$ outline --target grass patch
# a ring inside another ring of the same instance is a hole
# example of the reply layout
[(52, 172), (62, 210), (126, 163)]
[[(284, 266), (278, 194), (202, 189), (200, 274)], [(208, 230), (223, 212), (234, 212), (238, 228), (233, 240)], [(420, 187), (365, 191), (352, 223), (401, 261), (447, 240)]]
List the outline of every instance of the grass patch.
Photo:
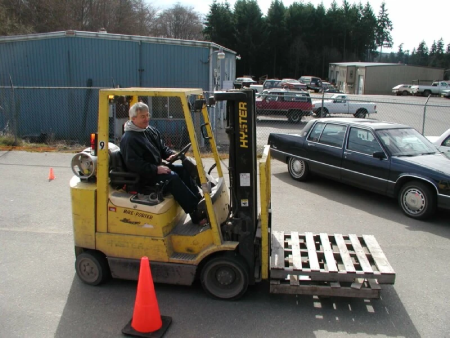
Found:
[(16, 141), (13, 136), (9, 135), (0, 136), (0, 150), (7, 151), (15, 150), (18, 151), (41, 152), (65, 152), (76, 153), (82, 151), (85, 147), (84, 145), (76, 144), (73, 142), (59, 141), (55, 141), (47, 143), (36, 143), (25, 140), (18, 138)]
[(18, 138), (17, 140), (13, 137), (15, 136), (7, 135), (2, 135), (4, 136), (0, 136), (0, 145), (3, 146), (9, 146), (7, 147), (15, 146), (19, 146), (22, 144), (22, 140)]

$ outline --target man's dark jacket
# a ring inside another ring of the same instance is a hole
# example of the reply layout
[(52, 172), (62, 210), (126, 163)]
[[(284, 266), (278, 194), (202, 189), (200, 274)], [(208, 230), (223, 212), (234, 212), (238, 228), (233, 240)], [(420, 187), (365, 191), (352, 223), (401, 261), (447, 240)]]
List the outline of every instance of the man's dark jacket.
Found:
[(139, 187), (156, 183), (154, 180), (157, 174), (157, 167), (162, 164), (162, 160), (167, 158), (174, 153), (170, 148), (166, 146), (159, 131), (155, 127), (148, 126), (144, 132), (132, 131), (126, 131), (122, 137), (120, 144), (120, 150), (124, 161), (128, 171), (138, 173), (140, 177)]

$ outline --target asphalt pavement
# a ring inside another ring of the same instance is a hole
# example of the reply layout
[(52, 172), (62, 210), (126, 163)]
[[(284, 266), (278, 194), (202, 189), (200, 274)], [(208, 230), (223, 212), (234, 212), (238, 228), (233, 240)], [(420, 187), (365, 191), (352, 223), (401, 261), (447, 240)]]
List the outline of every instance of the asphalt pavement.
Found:
[[(293, 181), (287, 173), (286, 165), (273, 161), (272, 166), (272, 198), (273, 226), (275, 230), (320, 232), (350, 234), (371, 234), (375, 236), (397, 274), (396, 285), (383, 286), (380, 300), (333, 298), (320, 299), (313, 296), (271, 295), (267, 282), (250, 287), (246, 295), (240, 301), (220, 301), (207, 297), (198, 283), (190, 287), (156, 284), (155, 287), (161, 314), (173, 318), (165, 337), (367, 337), (450, 337), (450, 317), (448, 309), (450, 271), (447, 263), (450, 256), (450, 213), (441, 211), (430, 222), (411, 220), (402, 214), (395, 200), (319, 178), (304, 183)], [(82, 283), (75, 274), (69, 181), (72, 176), (70, 162), (73, 154), (1, 151), (0, 159), (0, 337), (16, 338), (81, 337), (122, 337), (121, 330), (132, 317), (136, 292), (136, 282), (115, 280), (96, 288)], [(48, 181), (50, 167), (54, 170), (55, 180)]]

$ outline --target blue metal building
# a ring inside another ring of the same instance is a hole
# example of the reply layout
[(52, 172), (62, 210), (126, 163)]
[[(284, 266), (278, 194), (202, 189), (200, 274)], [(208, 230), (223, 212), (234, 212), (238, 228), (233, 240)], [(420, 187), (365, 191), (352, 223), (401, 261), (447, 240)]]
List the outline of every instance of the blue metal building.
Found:
[[(171, 39), (113, 34), (98, 32), (67, 31), (63, 32), (0, 37), (0, 131), (14, 129), (20, 137), (30, 134), (50, 133), (57, 139), (69, 139), (82, 140), (97, 128), (98, 89), (110, 87), (168, 87), (201, 88), (206, 92), (229, 86), (235, 78), (236, 68), (236, 52), (210, 42)], [(224, 53), (225, 59), (218, 60), (219, 51)], [(160, 116), (161, 122), (171, 117)]]

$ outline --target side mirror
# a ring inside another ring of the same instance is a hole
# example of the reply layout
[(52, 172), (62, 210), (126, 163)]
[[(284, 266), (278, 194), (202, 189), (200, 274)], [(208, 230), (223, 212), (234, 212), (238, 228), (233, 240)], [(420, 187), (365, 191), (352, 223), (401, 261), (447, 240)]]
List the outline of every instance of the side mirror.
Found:
[(208, 99), (207, 103), (207, 107), (214, 107), (216, 103), (215, 98), (212, 96), (211, 95)]
[(376, 151), (378, 152), (374, 152), (373, 155), (374, 158), (377, 158), (381, 160), (386, 158), (386, 156), (384, 152), (382, 151)]
[(201, 111), (203, 107), (206, 103), (206, 100), (204, 99), (197, 99), (196, 101), (195, 99), (194, 107), (195, 111)]

